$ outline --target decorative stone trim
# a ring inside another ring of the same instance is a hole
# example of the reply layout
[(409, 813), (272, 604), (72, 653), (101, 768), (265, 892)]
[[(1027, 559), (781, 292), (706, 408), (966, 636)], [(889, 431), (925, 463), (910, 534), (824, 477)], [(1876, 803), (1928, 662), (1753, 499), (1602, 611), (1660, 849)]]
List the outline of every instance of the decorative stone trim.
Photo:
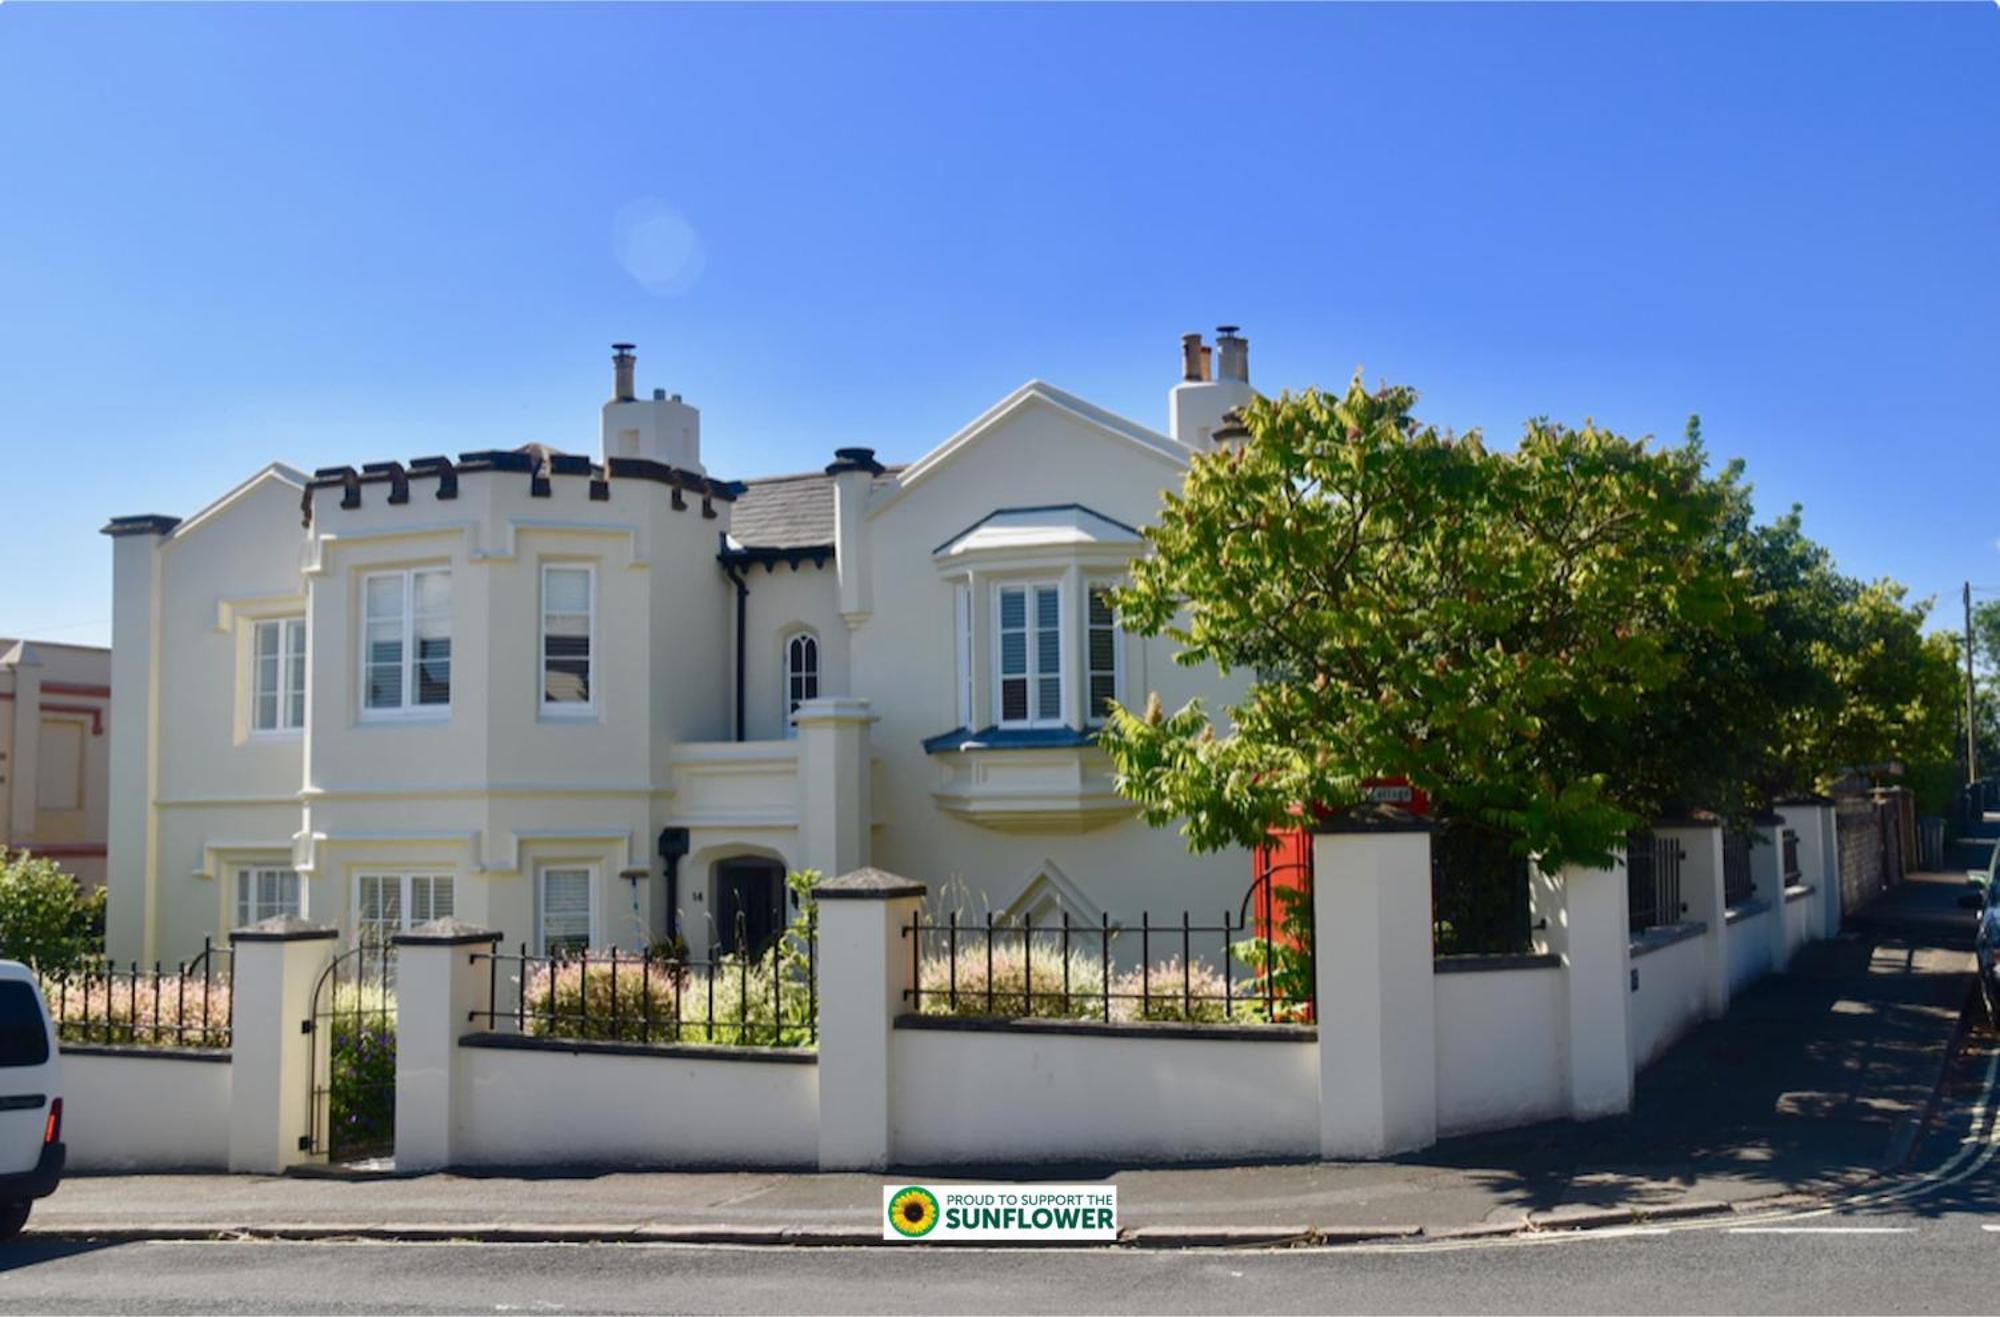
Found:
[(339, 930), (333, 926), (313, 923), (298, 916), (273, 916), (261, 922), (231, 931), (229, 935), (232, 944), (242, 942), (281, 942), (332, 939), (339, 937)]
[(812, 890), (815, 897), (821, 900), (885, 900), (909, 896), (922, 897), (928, 893), (928, 885), (920, 881), (912, 880), (872, 867), (866, 867), (818, 884)]
[(168, 535), (181, 523), (180, 518), (157, 514), (139, 514), (113, 517), (100, 529), (100, 533), (115, 538), (136, 535)]
[(1815, 885), (1809, 884), (1795, 884), (1785, 888), (1785, 900), (1789, 903), (1808, 898), (1817, 890)]
[(469, 924), (452, 917), (444, 917), (399, 933), (391, 939), (394, 946), (425, 946), (496, 945), (503, 939), (503, 933)]

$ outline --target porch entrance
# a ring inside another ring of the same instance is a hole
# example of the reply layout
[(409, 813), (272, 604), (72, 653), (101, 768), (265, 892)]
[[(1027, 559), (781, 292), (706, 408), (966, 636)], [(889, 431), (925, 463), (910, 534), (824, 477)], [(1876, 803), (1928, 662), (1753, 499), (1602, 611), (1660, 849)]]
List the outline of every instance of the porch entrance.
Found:
[(779, 861), (755, 856), (721, 861), (715, 865), (716, 915), (715, 941), (718, 950), (728, 954), (744, 948), (753, 954), (761, 953), (785, 927), (785, 868)]

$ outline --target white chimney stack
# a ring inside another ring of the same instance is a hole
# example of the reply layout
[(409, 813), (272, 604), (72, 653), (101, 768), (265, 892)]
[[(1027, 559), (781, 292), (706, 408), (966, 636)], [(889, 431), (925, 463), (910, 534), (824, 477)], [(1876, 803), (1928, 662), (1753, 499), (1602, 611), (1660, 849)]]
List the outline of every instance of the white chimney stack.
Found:
[(1170, 392), (1171, 438), (1194, 451), (1210, 451), (1217, 446), (1214, 435), (1228, 413), (1250, 401), (1253, 395), (1249, 382), (1248, 344), (1234, 325), (1224, 325), (1217, 329), (1213, 355), (1198, 333), (1182, 336), (1182, 380)]
[(664, 389), (655, 389), (650, 400), (636, 397), (636, 360), (634, 344), (614, 344), (614, 398), (604, 405), (602, 416), (602, 453), (607, 462), (613, 457), (650, 459), (685, 471), (706, 474), (700, 459), (700, 413), (677, 395), (669, 397)]

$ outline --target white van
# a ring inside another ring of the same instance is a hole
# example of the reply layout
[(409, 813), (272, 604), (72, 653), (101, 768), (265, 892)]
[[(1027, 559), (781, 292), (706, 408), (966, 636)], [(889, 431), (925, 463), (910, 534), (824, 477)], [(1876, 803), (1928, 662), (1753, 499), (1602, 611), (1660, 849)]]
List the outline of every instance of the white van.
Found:
[(19, 962), (0, 960), (0, 1240), (10, 1239), (21, 1231), (30, 1215), (33, 1200), (53, 1194), (61, 1178), (67, 1152), (61, 1140), (62, 1111), (60, 1055), (55, 1030), (33, 973)]

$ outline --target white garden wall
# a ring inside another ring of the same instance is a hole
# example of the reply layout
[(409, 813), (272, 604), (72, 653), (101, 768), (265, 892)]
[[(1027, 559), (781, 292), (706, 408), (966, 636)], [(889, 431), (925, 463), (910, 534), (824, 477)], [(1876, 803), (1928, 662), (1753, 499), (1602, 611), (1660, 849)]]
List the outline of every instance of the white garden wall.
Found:
[(1629, 997), (1629, 1035), (1635, 1071), (1653, 1062), (1707, 1014), (1707, 931), (1691, 927), (1673, 941), (1663, 939), (1677, 935), (1655, 929), (1652, 940), (1643, 940), (1633, 945), (1631, 968), (1637, 982)]
[(1091, 1034), (1025, 1024), (1005, 1029), (907, 1027), (907, 1019), (894, 1032), (891, 1140), (897, 1161), (926, 1164), (964, 1162), (1239, 1160), (1317, 1156), (1320, 1137), (1318, 1050), (1310, 1030), (1252, 1025), (1262, 1041), (1205, 1037), (1177, 1025), (1158, 1025), (1154, 1036), (1139, 1036), (1130, 1028)]
[(231, 1066), (229, 1054), (140, 1048), (64, 1047), (62, 1054), (64, 1133), (69, 1169), (77, 1171), (219, 1171), (228, 1169)]
[[(1562, 1117), (1569, 1113), (1562, 1051), (1565, 1008), (1563, 969), (1554, 957), (1478, 958), (1439, 961), (1436, 982), (1438, 1131), (1441, 1137)], [(1468, 969), (1469, 964), (1488, 960), (1519, 967)]]
[(1809, 886), (1788, 888), (1785, 893), (1782, 910), (1788, 959), (1793, 953), (1820, 934), (1825, 919), (1820, 907), (1820, 889)]
[(816, 1164), (818, 1149), (818, 1070), (811, 1053), (790, 1053), (777, 1060), (755, 1049), (649, 1049), (586, 1044), (558, 1047), (482, 1046), (469, 1039), (460, 1045), (458, 1160), (465, 1165), (616, 1165), (620, 1167), (747, 1166), (809, 1168)]
[(1733, 911), (1725, 929), (1725, 937), (1730, 993), (1732, 998), (1768, 973), (1771, 967), (1772, 938), (1769, 920), (1775, 917), (1767, 903), (1760, 901)]

